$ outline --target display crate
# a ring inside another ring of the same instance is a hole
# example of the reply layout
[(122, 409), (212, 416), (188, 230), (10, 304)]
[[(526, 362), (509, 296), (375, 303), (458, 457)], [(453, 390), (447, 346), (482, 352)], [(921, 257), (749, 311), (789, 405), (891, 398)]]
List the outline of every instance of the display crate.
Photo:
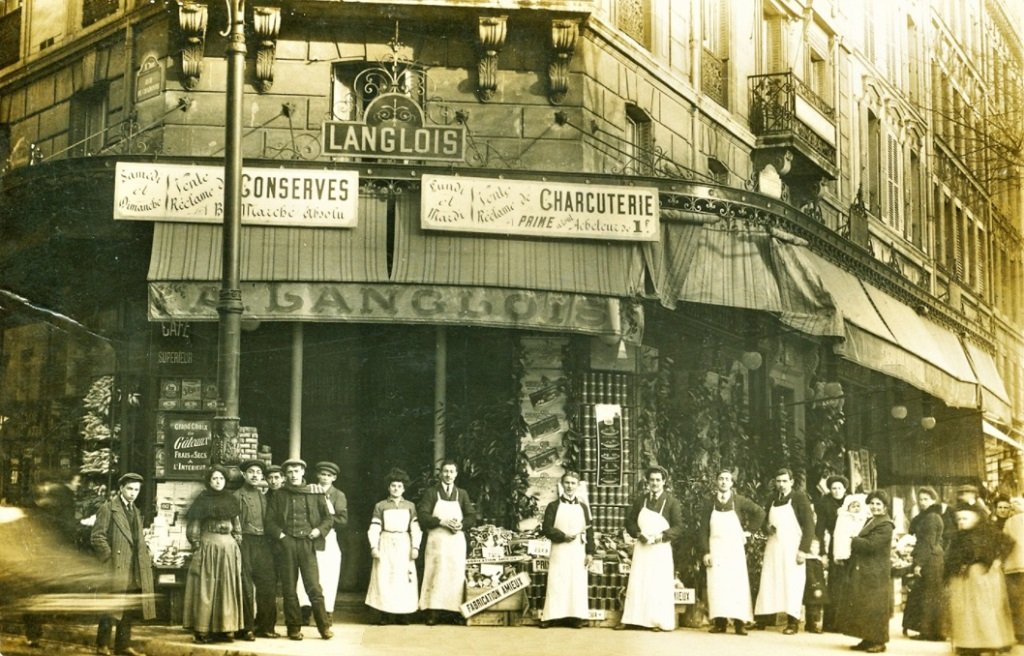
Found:
[(485, 610), (466, 619), (466, 626), (511, 626), (510, 612), (506, 611)]

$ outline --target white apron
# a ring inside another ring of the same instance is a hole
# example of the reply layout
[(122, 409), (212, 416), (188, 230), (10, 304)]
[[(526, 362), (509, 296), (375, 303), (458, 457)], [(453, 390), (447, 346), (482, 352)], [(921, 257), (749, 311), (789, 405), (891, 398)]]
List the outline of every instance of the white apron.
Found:
[[(674, 567), (671, 543), (647, 544), (638, 542), (634, 545), (633, 556), (621, 623), (674, 631), (676, 624), (676, 617), (674, 599)], [(665, 531), (671, 527), (660, 513), (649, 510), (644, 506), (638, 516), (638, 526), (642, 534), (652, 534)]]
[(545, 602), (541, 617), (542, 621), (564, 618), (588, 619), (589, 615), (588, 590), (588, 574), (585, 563), (586, 557), (585, 534), (586, 522), (583, 507), (580, 503), (559, 503), (553, 527), (567, 534), (576, 534), (577, 538), (571, 542), (553, 543), (551, 547)]
[[(325, 536), (326, 545), (324, 551), (315, 551), (317, 561), (320, 583), (324, 599), (325, 608), (328, 613), (333, 612), (337, 593), (340, 576), (342, 554), (338, 541), (336, 532), (332, 527)], [(297, 590), (300, 606), (312, 606), (305, 589), (300, 571), (297, 583)], [(335, 511), (333, 504), (328, 497), (327, 502), (329, 513), (333, 516)]]
[(418, 584), (415, 564), (410, 558), (412, 543), (410, 531), (411, 513), (406, 508), (391, 508), (383, 511), (383, 527), (378, 544), (379, 558), (373, 560), (370, 582), (366, 598), (366, 604), (382, 612), (397, 614), (414, 613), (417, 609), (417, 594)]
[(707, 586), (710, 617), (736, 619), (748, 622), (753, 621), (747, 565), (744, 546), (746, 539), (738, 514), (735, 510), (721, 511), (712, 509), (710, 523), (710, 548), (711, 566), (707, 568)]
[[(463, 601), (467, 549), (465, 536), (462, 531), (453, 533), (443, 526), (432, 529), (428, 534), (425, 555), (423, 584), (419, 600), (419, 608), (423, 610), (431, 609), (458, 612)], [(449, 501), (442, 499), (439, 493), (432, 514), (443, 522), (452, 519), (463, 520), (463, 515), (456, 491), (456, 500)]]
[(796, 618), (801, 618), (806, 574), (805, 565), (798, 565), (796, 559), (802, 536), (802, 532), (790, 499), (785, 505), (771, 507), (768, 517), (769, 524), (776, 527), (776, 532), (768, 538), (765, 549), (760, 586), (754, 612), (758, 615), (771, 615), (781, 612)]

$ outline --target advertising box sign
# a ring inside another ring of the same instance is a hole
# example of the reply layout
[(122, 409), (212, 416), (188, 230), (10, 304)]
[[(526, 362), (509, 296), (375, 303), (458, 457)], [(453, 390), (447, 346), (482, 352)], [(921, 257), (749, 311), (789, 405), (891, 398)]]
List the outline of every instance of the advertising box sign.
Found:
[(421, 225), (424, 229), (484, 233), (519, 236), (637, 241), (657, 241), (659, 237), (659, 200), (657, 188), (582, 184), (563, 182), (512, 180), (433, 175), (423, 175), (422, 180)]
[[(358, 194), (358, 173), (354, 171), (339, 171), (259, 168), (243, 167), (241, 186), (241, 222), (246, 225), (274, 225), (294, 227), (325, 227), (350, 228), (357, 226)], [(205, 223), (222, 223), (224, 216), (224, 171), (222, 167), (132, 162), (119, 162), (116, 167), (114, 213), (114, 219), (130, 220)]]
[(178, 479), (201, 479), (211, 463), (212, 433), (212, 418), (203, 415), (169, 414), (164, 418), (165, 478), (173, 480)]

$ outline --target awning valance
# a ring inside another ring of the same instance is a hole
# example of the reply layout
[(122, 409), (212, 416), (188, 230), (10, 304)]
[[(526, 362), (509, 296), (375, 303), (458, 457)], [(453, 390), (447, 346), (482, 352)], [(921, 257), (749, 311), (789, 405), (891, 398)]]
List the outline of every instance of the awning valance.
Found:
[[(387, 202), (372, 193), (360, 196), (358, 226), (348, 229), (324, 228), (294, 228), (274, 226), (242, 226), (239, 255), (242, 281), (328, 281), (387, 282)], [(186, 223), (158, 222), (154, 225), (153, 246), (148, 277), (149, 281), (207, 281), (220, 280), (222, 275), (222, 229), (220, 225)]]
[(992, 423), (987, 420), (983, 419), (982, 424), (983, 434), (1002, 442), (1018, 450), (1024, 451), (1024, 444), (1012, 438)]
[(392, 281), (402, 283), (475, 286), (556, 291), (572, 293), (625, 297), (635, 296), (642, 291), (645, 272), (640, 246), (636, 243), (584, 240), (545, 240), (486, 235), (475, 235), (423, 230), (420, 226), (420, 198), (413, 193), (396, 198), (394, 265)]
[(978, 381), (980, 385), (982, 406), (985, 412), (996, 418), (1000, 423), (1009, 424), (1012, 418), (1012, 410), (1010, 400), (1004, 383), (992, 356), (971, 342), (963, 341)]
[(799, 240), (760, 226), (723, 221), (708, 224), (695, 214), (692, 220), (662, 221), (662, 241), (645, 245), (645, 254), (653, 276), (655, 289), (664, 307), (673, 308), (680, 301), (744, 308), (774, 313), (784, 324), (808, 334), (842, 336), (842, 324), (832, 296), (825, 288), (818, 274), (806, 258), (809, 253)]

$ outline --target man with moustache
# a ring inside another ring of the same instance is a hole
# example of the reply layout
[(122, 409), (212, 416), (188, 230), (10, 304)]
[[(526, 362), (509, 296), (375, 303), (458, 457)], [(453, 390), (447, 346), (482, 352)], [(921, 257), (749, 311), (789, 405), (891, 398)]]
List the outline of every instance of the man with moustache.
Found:
[(264, 462), (257, 460), (241, 462), (240, 468), (245, 480), (243, 486), (234, 493), (239, 502), (240, 508), (243, 602), (243, 629), (237, 637), (251, 641), (254, 637), (271, 638), (280, 637), (275, 631), (277, 614), (276, 605), (276, 577), (274, 573), (273, 545), (266, 533), (264, 521), (268, 500), (263, 492)]
[(458, 464), (452, 460), (445, 460), (441, 466), (439, 483), (424, 490), (417, 506), (418, 522), (427, 533), (423, 582), (418, 607), (426, 613), (426, 625), (435, 625), (445, 614), (449, 622), (456, 622), (464, 594), (464, 580), (467, 552), (465, 532), (474, 525), (476, 513), (468, 492), (454, 484), (458, 475)]

